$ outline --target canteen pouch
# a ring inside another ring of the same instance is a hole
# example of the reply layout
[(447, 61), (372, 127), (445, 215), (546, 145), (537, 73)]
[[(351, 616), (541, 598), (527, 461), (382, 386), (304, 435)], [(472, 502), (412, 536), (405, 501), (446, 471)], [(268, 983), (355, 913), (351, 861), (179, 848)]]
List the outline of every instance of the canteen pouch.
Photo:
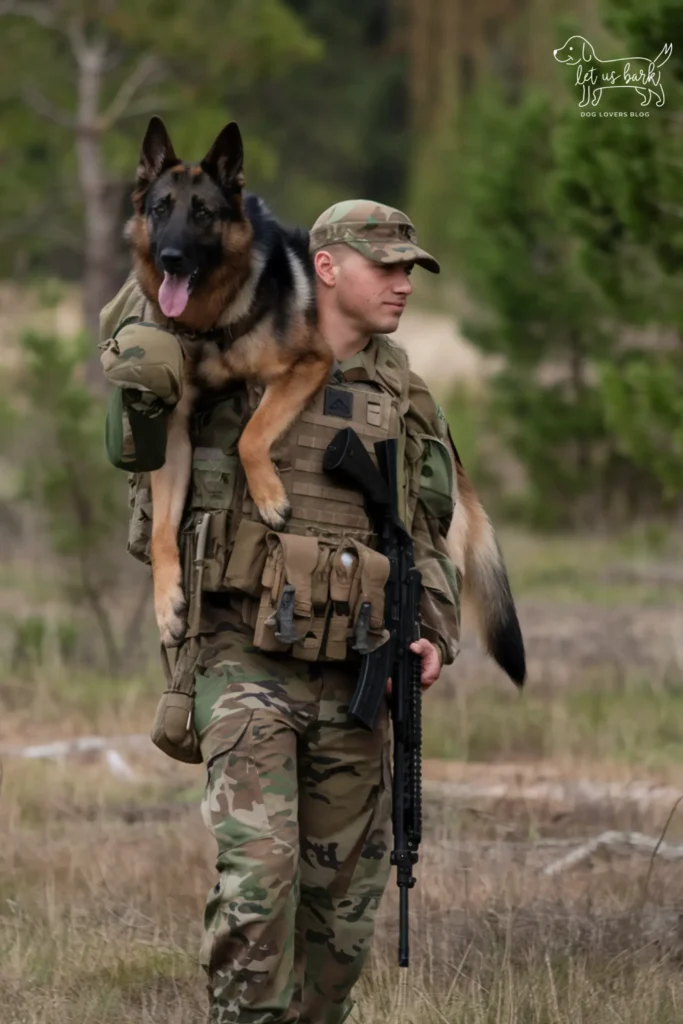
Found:
[(115, 468), (136, 472), (147, 472), (161, 468), (165, 461), (167, 437), (167, 407), (157, 398), (149, 392), (141, 392), (128, 389), (115, 388), (109, 397), (105, 420), (105, 450), (108, 460)]
[(195, 683), (195, 671), (199, 653), (197, 638), (190, 638), (179, 648), (173, 668), (171, 668), (168, 651), (165, 647), (161, 646), (161, 659), (167, 686), (158, 703), (150, 735), (153, 743), (168, 756), (181, 762), (195, 764), (203, 761), (198, 737), (193, 722)]

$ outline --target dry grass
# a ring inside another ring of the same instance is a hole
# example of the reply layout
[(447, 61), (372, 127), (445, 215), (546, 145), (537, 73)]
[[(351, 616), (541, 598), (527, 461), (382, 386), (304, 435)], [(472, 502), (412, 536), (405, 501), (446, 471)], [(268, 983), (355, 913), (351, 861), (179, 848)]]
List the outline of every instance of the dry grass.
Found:
[[(396, 890), (391, 883), (382, 906), (371, 963), (357, 990), (356, 1022), (402, 1021), (483, 1024), (551, 1024), (577, 1020), (592, 1024), (680, 1022), (683, 1003), (683, 933), (676, 895), (683, 881), (683, 866), (656, 864), (646, 892), (647, 859), (633, 856), (595, 864), (550, 880), (539, 869), (558, 852), (538, 838), (592, 831), (581, 806), (566, 811), (560, 824), (556, 807), (537, 808), (534, 819), (518, 805), (455, 805), (439, 797), (426, 803), (425, 840), (411, 901), (411, 968), (405, 972), (396, 966), (397, 911)], [(139, 755), (149, 781), (137, 787), (111, 780), (97, 761), (75, 765), (6, 765), (0, 814), (0, 1000), (2, 1024), (152, 1024), (188, 1024), (205, 1019), (203, 977), (195, 962), (204, 897), (213, 880), (213, 848), (196, 810), (203, 769), (168, 771), (165, 762)], [(660, 809), (643, 823), (653, 831), (662, 829), (667, 809)], [(603, 822), (613, 821), (614, 813), (605, 808)]]
[[(555, 878), (542, 875), (543, 865), (567, 852), (561, 841), (593, 836), (610, 827), (661, 834), (670, 806), (450, 798), (432, 793), (427, 802), (417, 887), (411, 892), (411, 968), (396, 967), (397, 895), (392, 881), (384, 898), (370, 964), (357, 989), (351, 1024), (656, 1024), (679, 1024), (683, 1017), (683, 918), (679, 907), (683, 865), (656, 861), (650, 877), (647, 855), (605, 855)], [(4, 1024), (190, 1024), (206, 1020), (204, 978), (196, 962), (205, 895), (214, 882), (213, 846), (198, 811), (205, 770), (171, 762), (158, 751), (122, 750), (139, 781), (120, 781), (109, 775), (99, 755), (72, 757), (63, 764), (6, 759), (0, 799), (0, 1020)], [(503, 538), (529, 650), (529, 690), (520, 698), (496, 668), (482, 660), (469, 634), (457, 663), (425, 700), (425, 751), (430, 758), (456, 759), (426, 762), (427, 776), (485, 781), (493, 778), (647, 780), (683, 787), (683, 657), (680, 638), (683, 587), (613, 574), (615, 565), (632, 572), (645, 561), (675, 565), (674, 552), (636, 543), (558, 539), (540, 544), (515, 533)], [(4, 675), (0, 688), (0, 745), (95, 733), (148, 732), (160, 685), (160, 674), (116, 681), (38, 669), (31, 680)], [(683, 806), (672, 820), (667, 840), (683, 841)]]

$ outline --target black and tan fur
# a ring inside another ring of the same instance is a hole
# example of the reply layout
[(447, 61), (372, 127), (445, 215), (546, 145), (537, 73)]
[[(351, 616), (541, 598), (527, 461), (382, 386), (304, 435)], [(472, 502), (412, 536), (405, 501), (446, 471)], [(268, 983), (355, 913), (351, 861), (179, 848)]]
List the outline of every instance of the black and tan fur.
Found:
[(182, 397), (169, 418), (165, 466), (151, 474), (153, 513), (151, 555), (157, 620), (164, 645), (179, 644), (185, 632), (185, 600), (182, 589), (177, 534), (189, 484), (191, 461), (189, 420), (196, 398), (204, 389), (221, 389), (231, 378), (258, 380), (265, 388), (262, 399), (240, 437), (238, 451), (252, 497), (264, 522), (275, 529), (283, 529), (290, 512), (286, 494), (270, 458), (269, 450), (327, 378), (334, 357), (318, 332), (312, 263), (308, 255), (306, 233), (281, 228), (258, 198), (244, 193), (242, 140), (236, 123), (226, 125), (201, 163), (189, 164), (178, 160), (163, 122), (157, 117), (151, 119), (142, 146), (133, 203), (135, 212), (125, 231), (133, 249), (136, 276), (146, 297), (159, 310), (160, 289), (168, 262), (178, 270), (177, 278), (191, 276), (189, 299), (181, 315), (172, 320), (186, 354)]
[(446, 540), (449, 557), (460, 573), (463, 581), (461, 599), (463, 608), (470, 611), (475, 619), (477, 630), (486, 651), (519, 687), (523, 686), (526, 676), (526, 663), (524, 643), (503, 557), (493, 526), (468, 477), (456, 452), (453, 494), (454, 512)]

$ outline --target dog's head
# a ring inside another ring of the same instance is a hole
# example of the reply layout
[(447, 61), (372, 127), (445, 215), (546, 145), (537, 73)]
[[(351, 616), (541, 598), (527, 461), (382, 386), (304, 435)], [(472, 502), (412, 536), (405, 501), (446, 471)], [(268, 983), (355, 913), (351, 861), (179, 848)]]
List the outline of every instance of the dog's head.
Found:
[(578, 35), (574, 35), (568, 39), (562, 47), (553, 51), (553, 55), (557, 61), (571, 65), (575, 65), (581, 62), (588, 63), (595, 58), (595, 52), (592, 44), (583, 37)]
[(148, 298), (157, 303), (165, 317), (177, 319), (189, 328), (206, 329), (213, 324), (244, 280), (249, 269), (252, 229), (243, 207), (243, 148), (239, 127), (233, 121), (224, 127), (200, 163), (186, 163), (178, 158), (163, 121), (152, 116), (142, 143), (133, 199), (134, 215), (127, 225), (126, 236), (133, 245), (138, 280)]

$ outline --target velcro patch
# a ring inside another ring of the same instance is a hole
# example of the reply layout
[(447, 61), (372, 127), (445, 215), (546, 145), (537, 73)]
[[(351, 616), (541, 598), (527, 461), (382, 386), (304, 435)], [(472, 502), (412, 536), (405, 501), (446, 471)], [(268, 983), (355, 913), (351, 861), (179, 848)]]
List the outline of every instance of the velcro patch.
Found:
[(328, 386), (325, 390), (324, 395), (324, 415), (328, 415), (346, 419), (351, 419), (353, 414), (353, 394), (349, 391), (333, 388)]

